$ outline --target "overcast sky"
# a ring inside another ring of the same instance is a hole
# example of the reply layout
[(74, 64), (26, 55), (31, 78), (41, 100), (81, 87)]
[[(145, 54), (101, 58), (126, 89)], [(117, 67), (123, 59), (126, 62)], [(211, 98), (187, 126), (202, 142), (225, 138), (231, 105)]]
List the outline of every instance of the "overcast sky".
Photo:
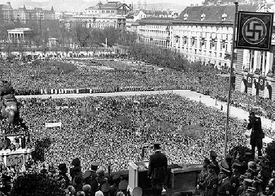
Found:
[[(193, 4), (199, 4), (203, 1), (201, 0), (146, 0), (148, 4), (149, 3), (176, 3), (188, 5)], [(139, 0), (119, 0), (122, 2), (128, 3), (128, 4), (133, 2), (134, 3), (138, 3)], [(97, 0), (95, 0), (84, 0), (87, 2), (93, 2)], [(32, 0), (35, 1), (39, 2), (44, 1), (46, 0)], [(106, 2), (106, 0), (101, 0), (102, 3)], [(144, 3), (144, 0), (140, 0), (141, 3)], [(108, 0), (111, 1), (115, 1), (113, 0)], [(76, 0), (76, 4), (77, 2), (77, 0)], [(59, 0), (55, 0), (57, 1)]]

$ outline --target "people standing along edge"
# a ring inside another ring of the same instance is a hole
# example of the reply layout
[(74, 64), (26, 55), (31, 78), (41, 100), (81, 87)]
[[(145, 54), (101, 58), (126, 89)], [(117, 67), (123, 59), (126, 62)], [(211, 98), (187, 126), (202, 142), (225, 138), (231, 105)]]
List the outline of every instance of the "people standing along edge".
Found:
[(258, 156), (262, 156), (262, 146), (263, 148), (262, 140), (264, 137), (264, 133), (262, 129), (261, 123), (261, 119), (260, 117), (256, 117), (254, 112), (250, 112), (249, 118), (249, 122), (247, 126), (248, 131), (249, 130), (251, 129), (250, 140), (250, 146), (251, 144), (253, 159), (255, 156), (255, 149), (257, 146)]
[(161, 152), (161, 148), (159, 143), (155, 143), (153, 147), (155, 152), (150, 157), (148, 171), (148, 176), (151, 180), (151, 182), (153, 193), (154, 196), (160, 196), (167, 177), (168, 172), (167, 171), (168, 163), (166, 155)]

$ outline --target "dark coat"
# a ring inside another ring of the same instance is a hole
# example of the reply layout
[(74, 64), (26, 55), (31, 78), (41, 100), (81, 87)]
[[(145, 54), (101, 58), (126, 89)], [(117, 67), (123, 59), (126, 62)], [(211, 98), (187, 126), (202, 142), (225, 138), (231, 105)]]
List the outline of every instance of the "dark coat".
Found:
[(161, 151), (157, 151), (152, 155), (150, 157), (148, 172), (148, 176), (153, 180), (157, 180), (161, 182), (165, 182), (166, 177), (168, 172), (167, 171), (167, 165), (168, 167), (167, 159), (166, 155), (160, 152)]
[(256, 116), (254, 120), (250, 119), (248, 125), (247, 124), (247, 129), (250, 130), (251, 128), (250, 143), (252, 146), (256, 146), (258, 141), (259, 143), (260, 141), (260, 146), (262, 146), (262, 140), (264, 137), (264, 135), (261, 124), (261, 118)]
[(205, 192), (205, 196), (216, 196), (217, 194), (218, 176), (217, 178), (217, 176), (215, 172), (213, 174), (209, 174), (205, 181), (206, 188)]

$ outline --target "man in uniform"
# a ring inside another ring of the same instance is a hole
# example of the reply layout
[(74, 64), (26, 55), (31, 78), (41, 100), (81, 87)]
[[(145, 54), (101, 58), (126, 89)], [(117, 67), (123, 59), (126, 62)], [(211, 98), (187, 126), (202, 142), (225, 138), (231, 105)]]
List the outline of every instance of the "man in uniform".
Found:
[(218, 178), (219, 179), (217, 191), (217, 196), (230, 196), (231, 194), (231, 181), (229, 177), (231, 172), (229, 169), (229, 166), (225, 160), (221, 162), (221, 170), (219, 175)]
[(204, 196), (205, 188), (205, 181), (208, 175), (208, 165), (210, 164), (210, 160), (207, 158), (205, 158), (203, 164), (203, 168), (198, 176), (197, 186), (197, 190), (198, 190), (201, 196)]
[(232, 165), (232, 169), (231, 182), (232, 187), (231, 192), (233, 196), (235, 196), (237, 192), (238, 188), (240, 185), (240, 181), (239, 179), (241, 175), (239, 169), (241, 168), (241, 164), (240, 164), (236, 162), (235, 161)]
[(148, 171), (148, 176), (151, 180), (151, 182), (153, 193), (154, 196), (160, 196), (163, 188), (163, 186), (165, 183), (168, 172), (167, 171), (167, 165), (168, 167), (167, 159), (166, 155), (161, 152), (160, 144), (159, 143), (155, 143), (154, 145), (154, 149), (155, 153), (150, 156)]
[(215, 171), (216, 165), (212, 163), (211, 162), (208, 166), (208, 171), (209, 173), (205, 181), (205, 196), (216, 196), (217, 194), (217, 189), (218, 179), (217, 175)]
[(210, 151), (210, 158), (211, 162), (215, 165), (215, 171), (217, 175), (220, 173), (219, 163), (218, 163), (216, 159), (217, 157), (217, 156), (216, 152), (212, 151)]
[(97, 176), (96, 172), (98, 168), (99, 164), (98, 162), (92, 162), (91, 167), (91, 169), (86, 171), (85, 172), (83, 176), (84, 185), (85, 184), (89, 184), (91, 187), (91, 192), (93, 196), (97, 190), (98, 192), (99, 187), (98, 186)]

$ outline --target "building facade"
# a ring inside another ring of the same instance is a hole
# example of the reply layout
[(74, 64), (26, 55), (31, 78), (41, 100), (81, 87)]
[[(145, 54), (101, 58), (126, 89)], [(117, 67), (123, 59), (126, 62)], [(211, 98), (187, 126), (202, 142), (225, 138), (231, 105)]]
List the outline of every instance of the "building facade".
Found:
[(25, 4), (22, 8), (14, 9), (13, 10), (13, 16), (14, 22), (18, 21), (22, 23), (26, 23), (29, 21), (34, 20), (32, 21), (50, 20), (54, 20), (55, 18), (55, 12), (52, 6), (51, 10), (43, 10), (42, 8), (26, 9)]
[(145, 43), (163, 47), (169, 47), (170, 45), (170, 26), (173, 19), (174, 18), (144, 18), (136, 22), (138, 23), (137, 29), (137, 33), (140, 41)]
[[(178, 18), (172, 21), (170, 38), (171, 42), (171, 47), (172, 49), (181, 53), (190, 61), (200, 61), (204, 64), (211, 64), (219, 68), (224, 67), (230, 67), (230, 58), (227, 57), (231, 55), (232, 45), (233, 23), (235, 6), (231, 4), (229, 5), (221, 5), (199, 6), (194, 6), (188, 7), (182, 12)], [(244, 4), (239, 6), (239, 10), (256, 11), (257, 5)]]
[(124, 28), (126, 27), (126, 16), (131, 9), (131, 7), (124, 3), (122, 3), (118, 1), (109, 1), (105, 4), (99, 3), (95, 6), (90, 7), (86, 9), (83, 13), (72, 16), (74, 21), (79, 21), (86, 25), (87, 28), (95, 28), (104, 29), (105, 27)]
[(28, 28), (14, 28), (16, 29), (12, 29), (8, 30), (8, 39), (9, 43), (20, 43), (25, 44), (29, 42), (30, 42), (31, 39), (30, 39), (32, 31), (32, 29)]
[(0, 21), (4, 23), (9, 23), (13, 22), (13, 9), (10, 2), (7, 2), (7, 4), (0, 4)]

